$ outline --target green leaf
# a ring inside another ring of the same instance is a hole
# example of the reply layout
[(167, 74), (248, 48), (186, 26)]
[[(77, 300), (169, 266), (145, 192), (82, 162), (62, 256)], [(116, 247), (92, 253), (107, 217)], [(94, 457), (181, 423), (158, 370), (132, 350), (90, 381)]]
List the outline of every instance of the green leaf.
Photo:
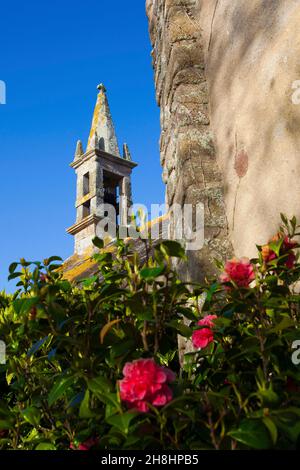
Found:
[(27, 408), (23, 410), (22, 409), (22, 414), (25, 420), (29, 423), (34, 426), (38, 426), (40, 422), (41, 417), (40, 410), (34, 406), (31, 406)]
[(129, 340), (123, 341), (117, 344), (114, 344), (111, 349), (111, 353), (113, 357), (117, 357), (130, 352), (136, 345), (135, 341), (131, 339), (132, 340)]
[(146, 321), (145, 320), (150, 322), (152, 320), (153, 322), (153, 314), (151, 310), (144, 309), (144, 311), (140, 311), (136, 312), (136, 317), (140, 320)]
[(19, 263), (16, 262), (12, 263), (9, 267), (9, 273), (12, 274), (14, 273)]
[(115, 427), (123, 433), (128, 434), (131, 421), (137, 416), (139, 415), (139, 413), (131, 412), (127, 412), (120, 415), (115, 415), (109, 416), (106, 420), (107, 423), (110, 424)]
[(92, 242), (94, 245), (95, 246), (100, 249), (101, 249), (105, 246), (104, 245), (103, 239), (102, 241), (99, 237), (95, 237), (92, 241)]
[(56, 450), (56, 449), (55, 445), (49, 442), (44, 442), (39, 444), (38, 444), (35, 450), (44, 451), (52, 451)]
[(91, 276), (90, 278), (84, 279), (82, 283), (83, 287), (88, 288), (92, 286), (93, 286), (94, 283), (99, 279), (97, 275), (93, 275), (95, 276)]
[(67, 390), (75, 381), (75, 377), (65, 377), (56, 382), (52, 388), (48, 396), (48, 402), (49, 406), (52, 406)]
[(7, 369), (6, 374), (6, 380), (8, 385), (10, 385), (12, 381), (13, 377), (14, 379), (15, 373), (13, 372), (9, 372)]
[(141, 277), (144, 279), (153, 279), (159, 276), (164, 272), (165, 268), (165, 266), (158, 266), (160, 267), (150, 268), (143, 268), (140, 273)]
[(165, 240), (157, 245), (156, 249), (158, 249), (164, 253), (171, 257), (185, 258), (186, 254), (184, 249), (181, 245), (181, 244), (175, 241), (171, 240)]
[(49, 335), (39, 340), (35, 343), (33, 345), (29, 351), (27, 353), (27, 357), (31, 357), (33, 355), (46, 343), (49, 338)]
[(49, 258), (43, 260), (43, 264), (46, 266), (49, 266), (52, 262), (57, 261), (63, 262), (61, 261), (63, 261), (61, 257), (57, 256), (53, 256)]
[(280, 400), (277, 394), (273, 391), (271, 387), (267, 389), (260, 389), (257, 395), (261, 397), (265, 406), (275, 405), (278, 404)]
[(121, 407), (119, 401), (118, 403), (118, 398), (116, 393), (109, 393), (105, 394), (97, 392), (96, 393), (94, 392), (97, 398), (103, 403), (111, 407), (111, 414), (113, 414), (113, 411), (118, 412), (122, 411), (121, 410)]
[(39, 432), (36, 427), (35, 429), (34, 426), (29, 433), (30, 434), (28, 434), (22, 438), (22, 442), (24, 443), (36, 441), (39, 437)]
[(273, 444), (275, 445), (277, 441), (278, 437), (278, 433), (277, 428), (274, 422), (268, 417), (264, 417), (263, 420), (264, 425), (267, 427), (270, 433), (272, 440)]
[(6, 430), (13, 429), (15, 426), (14, 421), (11, 417), (11, 419), (0, 419), (0, 430)]
[(270, 410), (271, 417), (275, 421), (276, 425), (280, 430), (280, 434), (286, 435), (293, 442), (297, 442), (300, 436), (300, 419), (299, 421), (300, 413), (300, 409), (295, 407), (290, 407), (290, 408), (274, 410)]
[(295, 326), (295, 322), (290, 318), (289, 317), (285, 317), (282, 321), (269, 331), (272, 333), (278, 333), (278, 332), (289, 328), (293, 326)]
[(297, 220), (295, 216), (294, 215), (290, 221), (291, 224), (294, 230), (295, 230), (297, 224)]
[(278, 277), (274, 275), (267, 275), (265, 279), (266, 283), (270, 286), (277, 286), (278, 282)]
[(58, 287), (63, 291), (65, 292), (69, 292), (72, 288), (71, 284), (70, 282), (66, 280), (62, 280), (62, 281), (58, 283)]
[(219, 287), (219, 284), (217, 283), (213, 283), (210, 287), (206, 293), (206, 297), (205, 300), (206, 302), (210, 302), (212, 298), (214, 293), (216, 292)]
[(178, 306), (177, 309), (176, 309), (179, 314), (183, 316), (187, 319), (193, 321), (197, 320), (198, 316), (199, 315), (195, 312), (194, 312), (192, 308), (182, 307), (183, 306)]
[(13, 307), (15, 311), (18, 315), (24, 315), (28, 313), (34, 306), (36, 306), (39, 301), (39, 297), (34, 297), (30, 298), (18, 299), (13, 302)]
[(63, 266), (60, 264), (51, 264), (51, 266), (49, 266), (49, 271), (52, 271), (50, 272), (57, 270), (61, 268)]
[(283, 243), (283, 239), (282, 238), (275, 242), (270, 242), (269, 245), (270, 249), (275, 253), (278, 258), (280, 254), (280, 250)]
[(89, 390), (96, 394), (105, 394), (111, 392), (112, 388), (112, 386), (110, 382), (106, 377), (102, 376), (99, 376), (93, 379), (89, 380), (88, 380), (87, 384)]
[(79, 411), (79, 417), (82, 418), (88, 419), (94, 417), (95, 415), (90, 409), (90, 391), (88, 390), (86, 390), (84, 398), (81, 403)]
[(269, 434), (268, 430), (261, 420), (243, 420), (238, 429), (230, 431), (228, 434), (230, 436), (234, 439), (251, 448), (256, 449), (268, 449), (272, 446), (271, 438)]
[(289, 225), (288, 224), (288, 220), (286, 216), (282, 213), (280, 213), (280, 215), (281, 219), (285, 226)]
[(21, 272), (15, 272), (17, 273), (13, 273), (8, 276), (8, 281), (15, 279), (23, 275), (22, 274)]
[(184, 337), (190, 338), (192, 335), (193, 331), (194, 330), (183, 323), (183, 322), (175, 320), (173, 320), (166, 324), (177, 331)]
[(292, 405), (292, 407), (275, 410), (272, 410), (272, 415), (282, 416), (286, 418), (290, 417), (294, 417), (296, 416), (300, 418), (300, 408), (294, 407)]

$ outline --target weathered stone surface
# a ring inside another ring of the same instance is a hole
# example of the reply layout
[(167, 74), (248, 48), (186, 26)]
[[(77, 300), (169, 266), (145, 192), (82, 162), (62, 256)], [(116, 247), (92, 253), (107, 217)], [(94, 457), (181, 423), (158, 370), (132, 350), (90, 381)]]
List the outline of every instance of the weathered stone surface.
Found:
[(256, 254), (256, 243), (265, 243), (277, 229), (280, 212), (300, 217), (300, 168), (299, 164), (300, 134), (300, 104), (296, 81), (300, 79), (300, 2), (296, 0), (253, 0), (249, 1), (231, 0), (198, 0), (195, 19), (202, 34), (202, 46), (205, 52), (205, 67), (209, 90), (210, 119), (218, 164), (222, 172), (227, 216), (231, 239), (237, 256), (252, 256)]
[(103, 84), (101, 84), (97, 87), (99, 91), (95, 108), (89, 137), (87, 147), (87, 151), (97, 148), (115, 156), (120, 157), (120, 152), (115, 131), (109, 106), (106, 94), (106, 90)]
[[(237, 256), (253, 256), (256, 252), (256, 243), (265, 243), (277, 229), (280, 211), (300, 218), (300, 167), (299, 162), (300, 130), (300, 0), (147, 0), (150, 34), (153, 47), (153, 60), (157, 101), (161, 108), (161, 160), (168, 201), (203, 201), (206, 209), (206, 239), (209, 247), (225, 253), (231, 241)], [(190, 256), (200, 264), (205, 251)], [(210, 240), (210, 230), (214, 227), (213, 234), (220, 230), (216, 239)], [(211, 188), (215, 190), (218, 198), (209, 196)], [(210, 248), (207, 253), (210, 258)]]
[[(188, 252), (188, 266), (178, 266), (181, 276), (189, 280), (201, 280), (205, 276), (214, 272), (213, 257), (227, 257), (232, 250), (228, 237), (228, 227), (225, 212), (223, 190), (223, 178), (217, 163), (210, 121), (208, 86), (206, 75), (205, 46), (198, 20), (199, 4), (198, 0), (148, 0), (146, 5), (149, 22), (149, 28), (153, 49), (152, 53), (157, 100), (161, 110), (161, 124), (162, 132), (160, 141), (161, 161), (163, 168), (163, 180), (166, 184), (166, 202), (171, 205), (175, 203), (182, 205), (186, 203), (195, 205), (202, 202), (205, 210), (205, 247), (198, 252)], [(173, 234), (175, 221), (171, 220), (170, 234)]]
[[(85, 279), (99, 273), (98, 263), (94, 260), (92, 256), (99, 251), (90, 241), (86, 244), (80, 253), (76, 252), (64, 262), (62, 270), (63, 272), (64, 278), (72, 282), (81, 283), (83, 279)], [(161, 240), (165, 240), (167, 236), (169, 224), (169, 219), (168, 214), (157, 218), (151, 221), (147, 225), (147, 230), (151, 233), (152, 243), (152, 250), (149, 251), (152, 255), (155, 247)], [(135, 240), (127, 238), (124, 243), (130, 244), (134, 252), (138, 254), (141, 267), (147, 261), (147, 252), (145, 242), (146, 241), (139, 238)], [(110, 242), (108, 240), (101, 252), (108, 252), (114, 254), (116, 251), (116, 245), (114, 241)]]
[[(109, 220), (115, 229), (118, 215), (120, 225), (130, 224), (130, 218), (126, 208), (132, 206), (131, 174), (132, 170), (137, 164), (133, 162), (127, 143), (123, 147), (123, 158), (121, 158), (105, 88), (102, 84), (98, 86), (99, 91), (93, 117), (91, 129), (86, 152), (84, 153), (81, 141), (77, 142), (75, 157), (70, 167), (75, 168), (77, 179), (76, 214), (76, 223), (66, 231), (74, 237), (75, 244), (74, 251), (81, 259), (92, 245), (92, 241), (95, 236), (106, 236), (98, 225), (101, 220)], [(112, 211), (107, 210), (107, 218), (105, 214), (104, 204), (109, 205)]]

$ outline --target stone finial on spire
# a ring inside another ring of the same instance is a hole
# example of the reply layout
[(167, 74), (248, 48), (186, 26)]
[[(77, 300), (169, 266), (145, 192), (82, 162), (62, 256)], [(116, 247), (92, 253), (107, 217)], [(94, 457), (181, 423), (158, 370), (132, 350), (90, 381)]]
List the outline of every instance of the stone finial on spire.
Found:
[(99, 91), (100, 92), (106, 93), (107, 91), (103, 83), (102, 83), (98, 85), (97, 88)]
[(78, 140), (77, 142), (75, 154), (75, 158), (73, 159), (77, 160), (81, 158), (84, 153), (84, 152), (81, 140)]
[(121, 157), (113, 122), (106, 94), (106, 87), (101, 83), (97, 88), (99, 91), (93, 117), (93, 119), (90, 133), (87, 147), (87, 151), (95, 148), (106, 152), (117, 157)]
[(128, 145), (125, 143), (124, 142), (123, 149), (123, 157), (125, 160), (132, 161), (132, 159), (130, 151)]

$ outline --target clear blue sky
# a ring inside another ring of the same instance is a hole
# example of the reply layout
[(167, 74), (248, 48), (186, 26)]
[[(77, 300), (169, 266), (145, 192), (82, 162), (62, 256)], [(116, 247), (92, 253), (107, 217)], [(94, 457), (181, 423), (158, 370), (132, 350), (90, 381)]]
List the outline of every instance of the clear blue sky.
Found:
[(26, 1), (17, 0), (1, 4), (0, 57), (0, 80), (5, 80), (7, 87), (7, 105), (0, 105), (0, 140), (1, 174), (0, 194), (1, 208), (0, 243), (0, 289), (12, 290), (6, 280), (8, 264), (22, 257), (34, 260), (57, 254), (66, 259), (73, 251), (73, 239), (64, 230), (75, 222), (75, 176), (69, 165), (73, 158), (77, 138), (86, 143), (97, 93), (96, 86), (100, 81), (106, 85), (111, 108), (120, 144), (125, 141), (129, 144), (133, 157), (140, 165), (134, 172), (133, 183), (134, 201), (147, 204), (164, 202), (164, 186), (161, 180), (161, 170), (159, 162), (159, 110), (156, 104), (150, 53), (151, 49), (144, 0), (116, 1), (90, 0), (66, 0)]

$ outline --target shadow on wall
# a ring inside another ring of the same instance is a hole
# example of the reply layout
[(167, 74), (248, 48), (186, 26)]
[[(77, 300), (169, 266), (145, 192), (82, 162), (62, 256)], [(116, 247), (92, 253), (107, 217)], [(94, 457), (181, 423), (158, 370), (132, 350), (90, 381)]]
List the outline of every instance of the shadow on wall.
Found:
[[(199, 17), (200, 24), (203, 28), (207, 52), (207, 64), (206, 70), (209, 86), (211, 117), (219, 163), (224, 175), (224, 187), (228, 209), (228, 218), (232, 230), (235, 214), (238, 222), (253, 208), (253, 223), (256, 227), (266, 225), (266, 211), (270, 211), (270, 220), (273, 216), (273, 226), (268, 229), (272, 231), (279, 221), (279, 211), (291, 210), (290, 215), (297, 212), (298, 188), (296, 177), (300, 177), (300, 160), (298, 156), (300, 141), (298, 129), (300, 128), (300, 106), (295, 106), (291, 100), (293, 82), (300, 79), (299, 57), (300, 53), (300, 38), (299, 34), (300, 8), (299, 2), (295, 0), (252, 0), (248, 3), (237, 0), (216, 0), (214, 6), (207, 7), (204, 2), (200, 2)], [(240, 179), (236, 168), (236, 158), (239, 152), (247, 152), (249, 170)], [(292, 194), (287, 192), (291, 184), (294, 188)]]

